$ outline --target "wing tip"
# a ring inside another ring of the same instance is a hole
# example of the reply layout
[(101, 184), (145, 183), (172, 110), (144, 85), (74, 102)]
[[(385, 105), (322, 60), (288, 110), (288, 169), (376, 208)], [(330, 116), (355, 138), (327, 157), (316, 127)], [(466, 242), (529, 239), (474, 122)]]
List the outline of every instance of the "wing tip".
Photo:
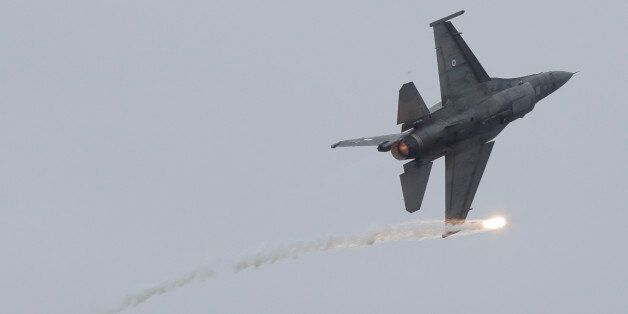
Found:
[(428, 25), (431, 27), (432, 27), (440, 23), (442, 23), (454, 18), (461, 15), (465, 13), (465, 10), (461, 10), (457, 12), (440, 19), (433, 22)]
[(456, 230), (452, 231), (448, 231), (442, 234), (442, 238), (446, 238), (455, 234), (461, 231), (462, 230)]

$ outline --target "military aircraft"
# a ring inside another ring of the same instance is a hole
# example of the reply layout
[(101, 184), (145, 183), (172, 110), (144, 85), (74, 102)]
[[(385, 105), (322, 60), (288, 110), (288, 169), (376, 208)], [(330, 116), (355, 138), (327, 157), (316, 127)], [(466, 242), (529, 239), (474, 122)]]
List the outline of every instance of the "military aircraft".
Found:
[(420, 209), (433, 162), (444, 155), (446, 172), (446, 199), (445, 222), (449, 225), (461, 224), (466, 219), (493, 146), (493, 139), (511, 122), (522, 117), (532, 110), (537, 102), (555, 91), (566, 83), (574, 73), (562, 71), (545, 72), (516, 78), (493, 78), (489, 76), (462, 37), (460, 33), (449, 20), (465, 13), (460, 11), (429, 24), (434, 32), (441, 96), (441, 101), (429, 109), (413, 83), (406, 83), (399, 89), (397, 124), (401, 124), (401, 133), (339, 141), (331, 148), (354, 146), (376, 146), (379, 152), (390, 152), (397, 160), (412, 160), (403, 165), (404, 171), (400, 176), (402, 191), (406, 210), (412, 213)]

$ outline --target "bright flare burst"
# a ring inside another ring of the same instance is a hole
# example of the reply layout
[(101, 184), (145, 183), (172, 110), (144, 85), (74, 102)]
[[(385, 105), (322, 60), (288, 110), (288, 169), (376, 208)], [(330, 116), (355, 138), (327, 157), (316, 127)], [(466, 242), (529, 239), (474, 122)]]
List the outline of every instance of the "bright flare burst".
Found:
[(496, 217), (489, 219), (485, 220), (481, 223), (483, 228), (492, 230), (497, 229), (504, 227), (506, 223), (506, 219), (503, 217)]

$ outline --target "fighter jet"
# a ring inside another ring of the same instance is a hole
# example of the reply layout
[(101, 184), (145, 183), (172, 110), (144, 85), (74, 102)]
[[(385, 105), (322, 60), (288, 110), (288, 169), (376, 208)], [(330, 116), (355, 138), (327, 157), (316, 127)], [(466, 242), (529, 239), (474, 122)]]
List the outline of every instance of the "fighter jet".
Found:
[(399, 160), (411, 160), (403, 165), (404, 172), (400, 176), (402, 191), (406, 210), (411, 213), (420, 209), (433, 161), (445, 156), (446, 182), (445, 222), (450, 225), (460, 224), (466, 219), (494, 144), (493, 140), (510, 122), (523, 117), (533, 109), (535, 104), (565, 84), (574, 73), (562, 71), (551, 71), (514, 78), (494, 78), (489, 76), (462, 37), (460, 33), (449, 20), (465, 13), (460, 11), (428, 24), (433, 28), (440, 83), (441, 101), (428, 109), (413, 82), (406, 83), (399, 89), (397, 124), (401, 126), (401, 133), (339, 141), (331, 148), (355, 146), (376, 146), (379, 152), (391, 152), (393, 157)]

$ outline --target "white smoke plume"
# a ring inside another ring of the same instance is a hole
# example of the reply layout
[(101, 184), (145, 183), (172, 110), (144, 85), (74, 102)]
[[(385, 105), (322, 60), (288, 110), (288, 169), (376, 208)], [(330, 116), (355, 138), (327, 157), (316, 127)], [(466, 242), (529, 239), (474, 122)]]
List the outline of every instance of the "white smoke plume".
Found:
[(116, 308), (109, 311), (106, 313), (117, 313), (140, 304), (146, 301), (150, 298), (157, 295), (163, 294), (195, 282), (202, 282), (215, 276), (215, 271), (202, 267), (174, 279), (164, 281), (154, 286), (146, 288), (136, 293), (127, 295)]
[(454, 227), (445, 225), (442, 221), (417, 221), (391, 225), (390, 226), (368, 232), (346, 236), (329, 236), (318, 240), (305, 242), (299, 242), (263, 251), (253, 255), (243, 257), (232, 266), (235, 272), (250, 268), (257, 268), (267, 264), (271, 264), (277, 261), (285, 259), (295, 259), (304, 254), (331, 250), (364, 247), (386, 242), (406, 240), (419, 240), (439, 238), (445, 233), (449, 231), (460, 230), (456, 235), (470, 234), (484, 230), (489, 230), (483, 228), (481, 222), (472, 221)]
[[(382, 243), (406, 240), (420, 240), (441, 238), (442, 235), (448, 232), (459, 231), (452, 236), (458, 237), (497, 229), (504, 226), (505, 220), (500, 217), (484, 220), (468, 220), (463, 224), (452, 226), (446, 225), (441, 221), (417, 221), (390, 225), (386, 227), (363, 233), (345, 236), (329, 236), (313, 241), (298, 242), (262, 251), (236, 259), (231, 265), (231, 271), (236, 272), (252, 268), (257, 268), (286, 259), (296, 259), (305, 254), (321, 252), (338, 249), (360, 248)], [(138, 305), (157, 295), (163, 294), (190, 284), (194, 282), (200, 282), (213, 277), (217, 271), (202, 267), (174, 279), (168, 280), (125, 297), (119, 305), (108, 313), (116, 313)]]

